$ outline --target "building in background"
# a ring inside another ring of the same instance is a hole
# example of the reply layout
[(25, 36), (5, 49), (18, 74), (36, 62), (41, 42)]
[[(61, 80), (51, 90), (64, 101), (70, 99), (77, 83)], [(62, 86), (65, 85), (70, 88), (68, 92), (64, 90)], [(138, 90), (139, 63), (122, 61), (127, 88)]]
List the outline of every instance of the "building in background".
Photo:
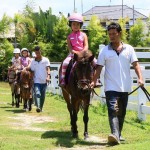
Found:
[(84, 28), (86, 31), (86, 27), (87, 27), (90, 20), (93, 14), (94, 15), (98, 16), (98, 18), (99, 18), (102, 25), (102, 26), (106, 27), (108, 22), (112, 21), (116, 22), (117, 21), (121, 18), (128, 18), (129, 20), (129, 22), (127, 22), (126, 27), (128, 29), (135, 23), (136, 19), (140, 18), (145, 22), (148, 18), (148, 17), (139, 12), (134, 9), (134, 7), (132, 8), (125, 5), (111, 5), (107, 6), (96, 6), (87, 11), (83, 13), (84, 18), (85, 16), (85, 21), (83, 26), (83, 30)]

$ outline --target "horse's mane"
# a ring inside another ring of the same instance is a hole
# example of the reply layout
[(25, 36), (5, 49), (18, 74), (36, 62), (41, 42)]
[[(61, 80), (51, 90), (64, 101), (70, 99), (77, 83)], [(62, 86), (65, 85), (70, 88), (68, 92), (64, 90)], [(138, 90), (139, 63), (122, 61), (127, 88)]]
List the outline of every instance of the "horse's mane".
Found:
[(28, 71), (22, 71), (21, 74), (21, 78), (22, 82), (28, 80), (32, 79), (31, 78), (30, 72)]

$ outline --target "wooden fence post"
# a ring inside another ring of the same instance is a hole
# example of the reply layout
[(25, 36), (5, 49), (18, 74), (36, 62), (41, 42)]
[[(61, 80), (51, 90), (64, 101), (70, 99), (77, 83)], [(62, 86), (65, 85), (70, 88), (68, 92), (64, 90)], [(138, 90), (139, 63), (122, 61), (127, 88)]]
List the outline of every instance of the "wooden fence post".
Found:
[[(140, 87), (138, 90), (138, 118), (142, 121), (146, 120), (146, 116), (142, 111), (142, 106), (146, 104), (146, 97), (144, 93)], [(141, 66), (141, 70), (144, 71), (145, 69), (145, 67), (143, 66)], [(145, 81), (143, 78), (144, 82), (145, 84)]]

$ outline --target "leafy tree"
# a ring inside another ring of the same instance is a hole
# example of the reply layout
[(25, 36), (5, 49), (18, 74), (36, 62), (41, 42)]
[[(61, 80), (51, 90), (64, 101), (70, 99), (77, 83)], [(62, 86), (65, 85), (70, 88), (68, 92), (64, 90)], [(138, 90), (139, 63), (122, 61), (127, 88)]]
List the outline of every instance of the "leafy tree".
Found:
[[(0, 34), (4, 36), (5, 33), (7, 33), (7, 32), (9, 29), (11, 21), (11, 19), (12, 18), (8, 17), (5, 13), (0, 21)], [(6, 37), (4, 37), (4, 38), (5, 38)]]
[(52, 35), (53, 39), (52, 43), (53, 42), (52, 50), (49, 51), (49, 56), (52, 62), (53, 61), (61, 61), (66, 57), (68, 53), (67, 44), (67, 37), (69, 33), (70, 30), (68, 25), (67, 24), (68, 21), (67, 18), (65, 18), (63, 14), (58, 18), (58, 19), (56, 24), (54, 28), (53, 34)]
[(100, 21), (98, 20), (97, 16), (92, 16), (88, 26), (87, 29), (88, 27), (89, 37), (88, 35), (89, 43), (89, 48), (92, 52), (93, 51), (94, 54), (98, 54), (99, 45), (105, 43), (106, 39), (106, 32), (104, 28), (100, 25)]
[(0, 80), (2, 80), (3, 76), (7, 74), (7, 69), (11, 61), (11, 59), (13, 55), (13, 45), (6, 39), (1, 39), (0, 42), (1, 43), (0, 46), (0, 55), (1, 53), (0, 58), (0, 71), (1, 69), (0, 74)]
[(150, 17), (149, 15), (147, 22), (146, 21), (147, 30), (145, 40), (145, 46), (146, 46), (150, 47)]
[[(34, 20), (36, 31), (36, 33), (39, 33), (36, 35), (40, 35), (42, 38), (41, 40), (44, 42), (50, 42), (52, 40), (53, 28), (56, 22), (56, 16), (54, 15), (52, 15), (52, 11), (50, 7), (46, 12), (43, 12), (41, 8), (39, 6), (39, 13), (35, 13), (34, 12), (33, 17), (32, 19)], [(38, 41), (38, 36), (37, 39)]]
[(120, 25), (122, 29), (122, 31), (121, 38), (123, 42), (128, 43), (127, 40), (127, 36), (128, 36), (126, 28), (126, 22), (130, 21), (129, 20), (129, 18), (120, 18), (118, 21), (118, 22)]
[[(33, 42), (35, 39), (36, 31), (34, 26), (34, 22), (33, 22), (32, 18), (31, 18), (24, 14), (15, 14), (14, 20), (15, 28), (15, 34), (16, 42), (19, 42), (21, 47), (25, 47), (29, 48), (30, 47), (29, 43), (33, 43)], [(24, 43), (23, 45), (21, 44)]]
[(144, 25), (141, 19), (137, 19), (134, 25), (134, 27), (133, 25), (130, 29), (129, 41), (129, 45), (130, 44), (135, 47), (142, 46), (144, 45), (144, 42), (143, 42), (145, 34), (144, 33)]

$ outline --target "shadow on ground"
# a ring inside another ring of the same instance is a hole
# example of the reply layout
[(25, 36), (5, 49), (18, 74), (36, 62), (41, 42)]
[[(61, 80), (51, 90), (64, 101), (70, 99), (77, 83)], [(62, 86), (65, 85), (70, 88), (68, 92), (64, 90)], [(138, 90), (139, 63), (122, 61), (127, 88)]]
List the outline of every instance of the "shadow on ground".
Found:
[(25, 110), (21, 109), (8, 109), (4, 111), (6, 111), (16, 113), (22, 113), (27, 112)]
[(99, 141), (101, 142), (88, 141), (78, 138), (76, 139), (72, 138), (71, 135), (70, 131), (47, 131), (41, 135), (41, 138), (45, 139), (48, 138), (53, 138), (57, 139), (57, 140), (55, 144), (57, 146), (59, 146), (69, 148), (74, 147), (74, 145), (85, 146), (95, 146), (93, 145), (102, 146), (106, 146), (107, 144), (108, 143), (104, 142)]

